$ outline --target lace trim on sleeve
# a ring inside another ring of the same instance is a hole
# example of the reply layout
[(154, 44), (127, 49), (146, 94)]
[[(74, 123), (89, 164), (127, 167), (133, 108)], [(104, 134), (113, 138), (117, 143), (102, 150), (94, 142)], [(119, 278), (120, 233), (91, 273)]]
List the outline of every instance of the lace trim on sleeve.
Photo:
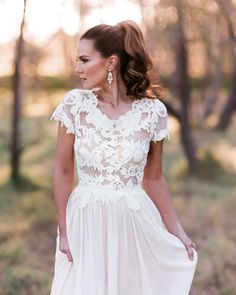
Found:
[(50, 118), (50, 120), (57, 120), (61, 122), (61, 126), (65, 126), (66, 128), (66, 133), (70, 133), (75, 134), (75, 124), (74, 117), (72, 113), (72, 106), (75, 104), (76, 100), (76, 96), (74, 90), (72, 90), (67, 93), (66, 94), (63, 99), (56, 108), (52, 114)]
[(151, 141), (155, 141), (153, 142), (159, 141), (165, 138), (169, 139), (170, 141), (170, 137), (168, 125), (168, 115), (166, 107), (159, 99), (155, 99), (154, 103), (153, 120), (153, 125), (152, 136)]

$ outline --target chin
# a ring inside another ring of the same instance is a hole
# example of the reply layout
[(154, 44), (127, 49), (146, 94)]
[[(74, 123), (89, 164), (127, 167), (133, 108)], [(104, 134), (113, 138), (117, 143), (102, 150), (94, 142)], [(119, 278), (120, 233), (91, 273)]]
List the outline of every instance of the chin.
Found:
[(102, 87), (102, 83), (98, 83), (100, 84), (96, 83), (92, 84), (86, 83), (87, 81), (83, 83), (82, 84), (82, 88), (86, 90), (86, 89), (89, 90), (100, 90)]
[(90, 90), (94, 88), (94, 86), (90, 84), (82, 83), (82, 88), (85, 89)]

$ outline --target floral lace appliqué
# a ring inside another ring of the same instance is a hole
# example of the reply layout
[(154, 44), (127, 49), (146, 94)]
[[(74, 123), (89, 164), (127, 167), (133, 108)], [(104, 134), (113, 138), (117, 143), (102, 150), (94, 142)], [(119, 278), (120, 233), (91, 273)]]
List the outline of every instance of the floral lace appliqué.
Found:
[[(167, 111), (165, 105), (158, 99), (143, 98), (132, 103), (132, 108), (117, 119), (109, 119), (98, 107), (98, 99), (95, 93), (91, 90), (73, 89), (67, 93), (63, 99), (56, 108), (50, 119), (59, 120), (66, 128), (66, 133), (71, 133), (75, 135), (74, 148), (77, 172), (79, 180), (79, 188), (97, 188), (95, 191), (85, 190), (80, 195), (78, 208), (84, 208), (91, 200), (98, 201), (108, 202), (117, 200), (125, 196), (129, 209), (139, 210), (140, 206), (139, 202), (141, 193), (135, 194), (136, 190), (138, 189), (145, 193), (141, 188), (141, 184), (150, 144), (150, 141), (159, 141), (166, 137), (169, 138)], [(103, 189), (110, 188), (105, 192)]]

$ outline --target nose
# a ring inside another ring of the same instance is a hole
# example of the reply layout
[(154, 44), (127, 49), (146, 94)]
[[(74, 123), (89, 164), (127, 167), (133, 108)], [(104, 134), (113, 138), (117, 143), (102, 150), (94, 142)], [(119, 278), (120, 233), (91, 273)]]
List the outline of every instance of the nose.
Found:
[(77, 62), (75, 66), (75, 69), (74, 69), (76, 73), (81, 74), (83, 71), (79, 62)]

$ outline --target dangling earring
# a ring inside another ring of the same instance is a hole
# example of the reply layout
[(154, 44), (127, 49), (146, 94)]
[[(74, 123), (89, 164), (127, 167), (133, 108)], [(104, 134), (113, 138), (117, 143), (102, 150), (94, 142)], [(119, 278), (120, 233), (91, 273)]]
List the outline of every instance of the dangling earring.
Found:
[(111, 86), (113, 79), (112, 71), (110, 70), (108, 70), (108, 74), (107, 78), (109, 85), (110, 89), (111, 87)]

